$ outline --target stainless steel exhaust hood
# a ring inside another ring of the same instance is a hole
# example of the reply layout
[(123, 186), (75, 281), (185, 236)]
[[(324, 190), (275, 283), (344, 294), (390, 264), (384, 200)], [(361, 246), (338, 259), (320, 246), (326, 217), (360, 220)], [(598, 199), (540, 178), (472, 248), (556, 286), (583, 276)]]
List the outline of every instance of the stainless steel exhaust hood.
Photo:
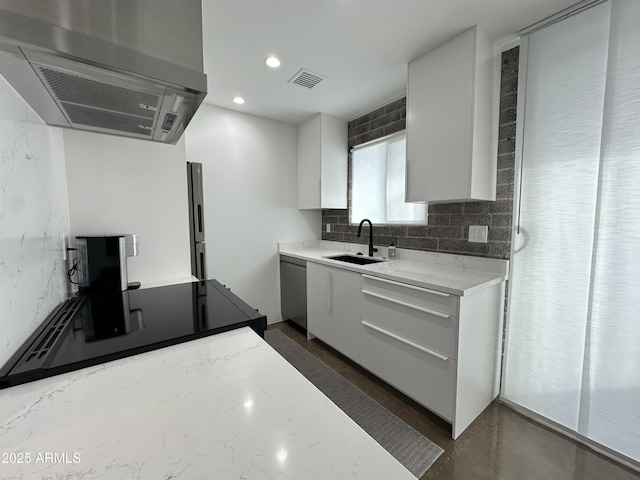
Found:
[(206, 76), (203, 72), (202, 47), (202, 13), (200, 0), (60, 0), (44, 2), (40, 0), (0, 0), (0, 72), (24, 98), (47, 124), (57, 126), (175, 144), (206, 95)]

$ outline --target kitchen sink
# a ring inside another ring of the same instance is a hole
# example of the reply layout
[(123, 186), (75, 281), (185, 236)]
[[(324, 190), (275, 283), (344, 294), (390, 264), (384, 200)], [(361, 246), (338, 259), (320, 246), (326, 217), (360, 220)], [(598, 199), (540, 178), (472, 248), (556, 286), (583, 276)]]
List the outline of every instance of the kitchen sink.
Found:
[(365, 265), (385, 261), (381, 259), (376, 259), (371, 257), (351, 255), (338, 255), (334, 256), (325, 257), (334, 260), (341, 261), (361, 265)]

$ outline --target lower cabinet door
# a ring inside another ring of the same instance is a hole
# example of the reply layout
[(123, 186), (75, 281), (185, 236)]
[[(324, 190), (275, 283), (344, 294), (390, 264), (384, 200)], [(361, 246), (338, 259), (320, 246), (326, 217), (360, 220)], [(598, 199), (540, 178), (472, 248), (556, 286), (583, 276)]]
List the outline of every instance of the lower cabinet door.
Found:
[(331, 345), (331, 273), (330, 268), (310, 262), (307, 262), (307, 326), (308, 332), (316, 336), (325, 342)]
[(375, 296), (363, 291), (361, 306), (362, 318), (383, 329), (404, 338), (409, 339), (419, 345), (449, 358), (456, 358), (456, 342), (457, 320), (454, 316), (448, 315), (444, 318), (437, 312), (433, 314), (407, 303), (403, 305), (396, 303), (393, 297)]
[(339, 269), (331, 268), (331, 276), (332, 298), (331, 345), (343, 354), (355, 361), (359, 361), (360, 312), (360, 274)]
[(440, 355), (435, 356), (422, 350), (412, 342), (382, 329), (363, 320), (361, 327), (361, 334), (360, 363), (364, 367), (393, 386), (449, 422), (453, 422), (455, 360)]

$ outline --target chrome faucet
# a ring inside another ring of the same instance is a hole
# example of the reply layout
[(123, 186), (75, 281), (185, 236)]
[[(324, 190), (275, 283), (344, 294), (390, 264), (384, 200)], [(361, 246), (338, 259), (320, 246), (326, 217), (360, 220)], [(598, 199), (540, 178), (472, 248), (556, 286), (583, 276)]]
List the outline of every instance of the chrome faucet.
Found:
[(364, 218), (360, 223), (358, 228), (357, 237), (360, 237), (362, 232), (362, 227), (365, 222), (368, 222), (369, 224), (370, 229), (369, 234), (369, 254), (368, 252), (369, 257), (373, 257), (375, 252), (379, 251), (378, 250), (377, 248), (374, 248), (373, 241), (373, 227), (372, 222), (368, 219)]

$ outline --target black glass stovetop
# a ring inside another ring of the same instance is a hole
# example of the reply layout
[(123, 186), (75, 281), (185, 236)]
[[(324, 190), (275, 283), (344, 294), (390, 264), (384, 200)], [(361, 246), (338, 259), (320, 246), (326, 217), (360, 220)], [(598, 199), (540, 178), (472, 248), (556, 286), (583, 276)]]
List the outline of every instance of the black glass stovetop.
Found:
[(0, 388), (18, 384), (90, 366), (245, 326), (249, 326), (263, 337), (267, 318), (253, 309), (216, 280), (203, 281), (145, 289), (73, 297), (59, 305), (32, 336), (0, 371)]

